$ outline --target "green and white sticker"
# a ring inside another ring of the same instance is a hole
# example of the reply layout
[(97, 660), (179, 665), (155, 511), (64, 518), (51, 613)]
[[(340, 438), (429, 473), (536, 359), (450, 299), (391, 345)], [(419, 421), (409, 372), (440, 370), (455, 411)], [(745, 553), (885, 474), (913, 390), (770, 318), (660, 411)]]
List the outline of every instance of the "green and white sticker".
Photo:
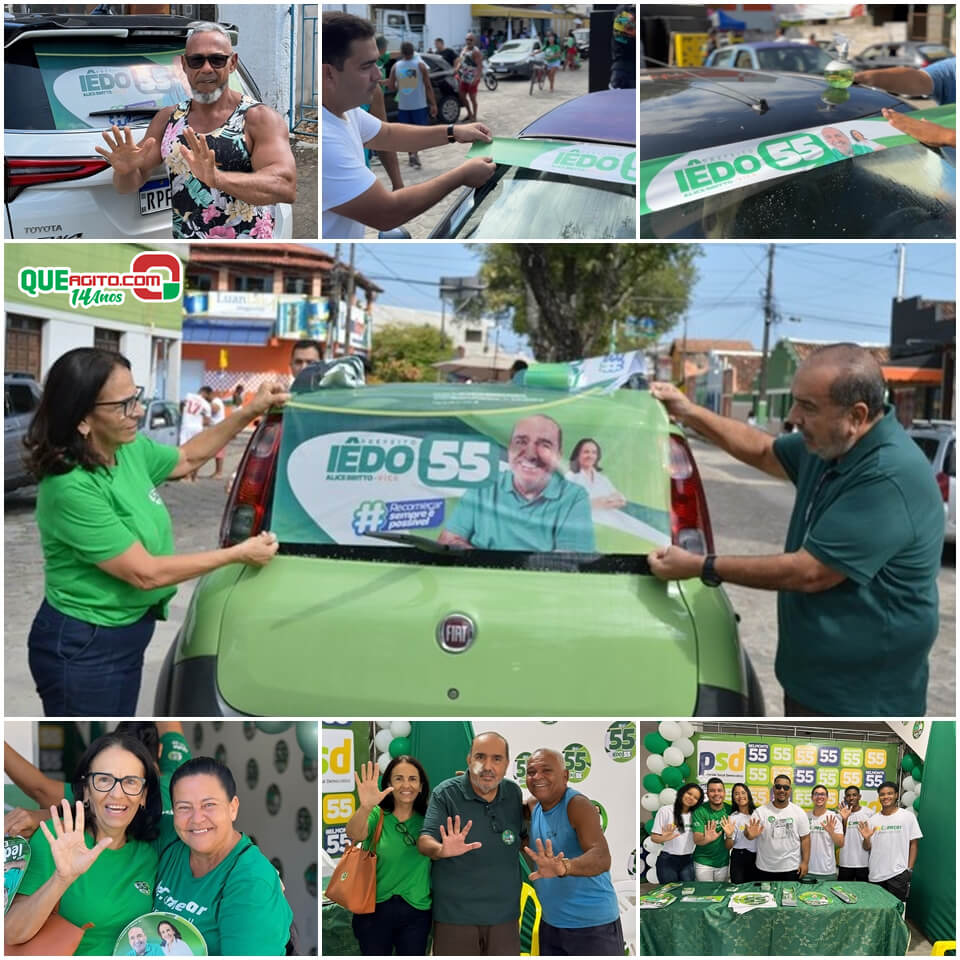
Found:
[(474, 143), (469, 152), (468, 157), (492, 157), (496, 163), (585, 178), (632, 185), (636, 183), (636, 147), (594, 143), (539, 140), (522, 140), (507, 138), (494, 138), (491, 143)]
[[(883, 150), (917, 143), (913, 138), (901, 133), (880, 116), (800, 129), (773, 137), (757, 138), (642, 162), (640, 173), (640, 214), (647, 214), (780, 177), (788, 173), (798, 173)], [(955, 104), (912, 112), (910, 116), (950, 128), (955, 125)]]
[(4, 837), (4, 914), (8, 910), (19, 888), (30, 861), (31, 849), (28, 840), (20, 836)]

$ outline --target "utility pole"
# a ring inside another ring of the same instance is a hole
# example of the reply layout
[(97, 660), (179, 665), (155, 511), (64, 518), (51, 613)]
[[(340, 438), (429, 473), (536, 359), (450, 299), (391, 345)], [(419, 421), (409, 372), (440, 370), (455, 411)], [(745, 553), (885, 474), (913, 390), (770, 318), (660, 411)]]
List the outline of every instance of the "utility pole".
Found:
[(759, 426), (765, 425), (767, 421), (767, 369), (770, 329), (774, 321), (773, 294), (773, 279), (775, 244), (770, 244), (768, 250), (768, 266), (764, 305), (764, 327), (761, 365), (759, 377), (759, 387), (756, 419)]
[(897, 291), (896, 301), (902, 301), (903, 299), (905, 276), (905, 271), (906, 251), (905, 244), (901, 243), (896, 245), (898, 257), (898, 268)]
[(332, 272), (333, 288), (326, 340), (324, 346), (325, 360), (333, 359), (334, 354), (334, 344), (339, 323), (339, 317), (341, 293), (341, 284), (340, 261), (341, 243), (335, 243), (334, 262)]
[(350, 243), (350, 253), (349, 272), (347, 280), (346, 302), (347, 306), (347, 314), (345, 324), (345, 336), (344, 353), (349, 354), (353, 353), (351, 345), (351, 333), (352, 315), (355, 286), (355, 275), (354, 268), (356, 243)]

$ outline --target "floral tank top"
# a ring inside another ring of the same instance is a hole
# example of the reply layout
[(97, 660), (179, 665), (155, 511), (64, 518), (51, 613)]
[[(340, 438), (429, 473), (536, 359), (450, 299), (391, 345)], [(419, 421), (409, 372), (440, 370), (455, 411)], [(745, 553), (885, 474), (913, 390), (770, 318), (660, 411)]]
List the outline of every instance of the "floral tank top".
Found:
[[(170, 175), (173, 216), (173, 237), (179, 239), (267, 239), (273, 237), (276, 214), (275, 205), (256, 206), (207, 185), (193, 176), (182, 153), (182, 147), (185, 143), (183, 132), (188, 123), (190, 101), (184, 101), (176, 105), (164, 131), (161, 144), (161, 155)], [(233, 113), (219, 129), (203, 135), (216, 158), (217, 168), (230, 172), (252, 172), (252, 163), (244, 137), (245, 115), (248, 109), (259, 103), (245, 94)]]

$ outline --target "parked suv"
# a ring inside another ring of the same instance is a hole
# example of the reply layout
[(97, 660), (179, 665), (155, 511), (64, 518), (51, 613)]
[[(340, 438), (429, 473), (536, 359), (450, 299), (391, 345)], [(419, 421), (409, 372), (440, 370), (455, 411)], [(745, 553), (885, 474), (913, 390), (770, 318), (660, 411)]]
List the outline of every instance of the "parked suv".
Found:
[[(234, 564), (201, 578), (162, 671), (155, 702), (157, 715), (348, 715), (364, 704), (384, 715), (554, 715), (560, 702), (569, 714), (762, 715), (764, 703), (749, 660), (738, 642), (737, 619), (725, 593), (695, 580), (666, 584), (649, 574), (646, 553), (671, 541), (700, 552), (712, 552), (713, 538), (703, 487), (686, 439), (647, 389), (567, 389), (565, 375), (558, 385), (408, 383), (345, 389), (312, 389), (314, 367), (299, 374), (290, 404), (263, 417), (241, 461), (224, 514), (220, 542), (226, 546), (268, 528), (281, 540), (279, 554), (263, 569)], [(602, 453), (600, 469), (610, 488), (605, 494), (578, 489), (569, 457), (589, 441)], [(541, 470), (552, 484), (530, 502), (526, 525), (500, 506)], [(557, 424), (563, 455), (541, 444), (546, 415)], [(473, 550), (449, 543), (451, 534), (464, 534)]]
[(956, 458), (956, 433), (954, 421), (936, 420), (915, 420), (908, 432), (927, 457), (933, 470), (944, 501), (945, 523), (945, 541), (955, 544), (956, 520), (955, 464)]
[(29, 485), (34, 482), (25, 465), (23, 440), (41, 396), (41, 389), (33, 376), (27, 373), (4, 373), (5, 401), (5, 436), (4, 481), (5, 493)]

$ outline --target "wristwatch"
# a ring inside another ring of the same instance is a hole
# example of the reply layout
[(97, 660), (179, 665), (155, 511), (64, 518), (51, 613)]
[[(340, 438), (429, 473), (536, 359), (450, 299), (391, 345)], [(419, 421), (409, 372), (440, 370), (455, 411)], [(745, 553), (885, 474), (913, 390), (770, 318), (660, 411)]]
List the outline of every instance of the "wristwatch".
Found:
[(454, 128), (454, 124), (452, 123), (447, 126), (446, 134), (448, 143), (455, 143)]
[(714, 565), (716, 557), (714, 554), (708, 554), (705, 558), (700, 578), (705, 585), (711, 587), (717, 587), (721, 585), (722, 581), (720, 577), (717, 573)]

